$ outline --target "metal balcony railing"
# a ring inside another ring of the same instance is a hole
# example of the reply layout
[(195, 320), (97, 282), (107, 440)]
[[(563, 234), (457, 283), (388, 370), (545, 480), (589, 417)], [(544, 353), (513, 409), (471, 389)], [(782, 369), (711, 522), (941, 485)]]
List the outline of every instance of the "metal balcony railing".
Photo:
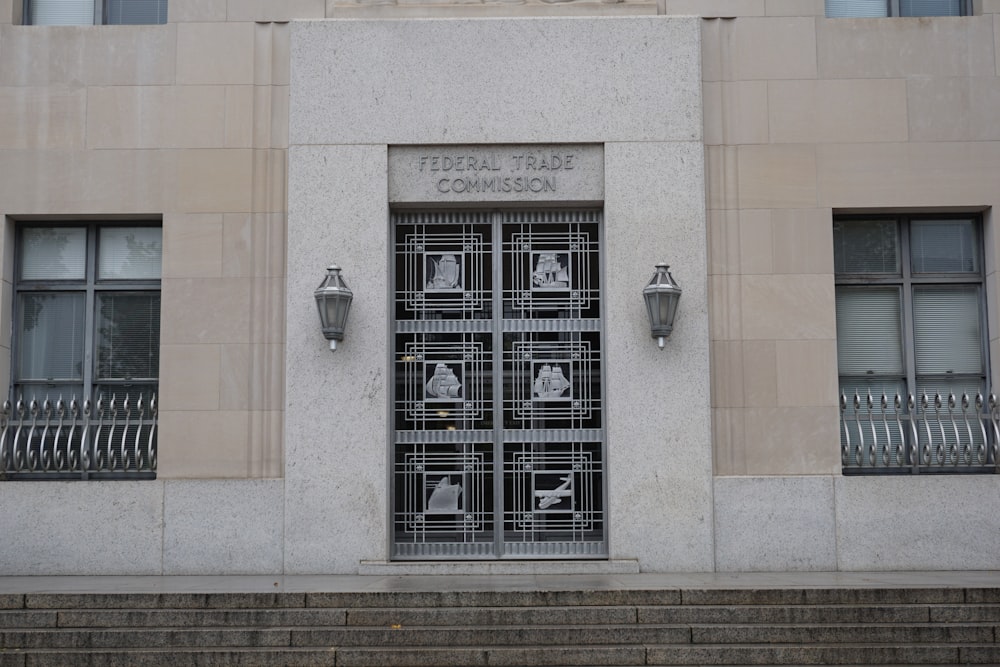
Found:
[(4, 401), (0, 414), (0, 479), (150, 479), (155, 477), (157, 458), (157, 408), (155, 393), (147, 402), (141, 397), (100, 397), (93, 403), (88, 399), (81, 402), (74, 398), (67, 402), (62, 399), (54, 400)]
[(850, 398), (842, 393), (840, 398), (842, 463), (844, 472), (998, 472), (998, 454), (1000, 439), (1000, 405), (994, 393), (985, 399), (981, 394), (971, 397), (964, 393), (959, 399), (953, 394), (923, 394), (916, 398), (913, 394), (875, 397), (870, 393), (865, 396), (856, 394)]

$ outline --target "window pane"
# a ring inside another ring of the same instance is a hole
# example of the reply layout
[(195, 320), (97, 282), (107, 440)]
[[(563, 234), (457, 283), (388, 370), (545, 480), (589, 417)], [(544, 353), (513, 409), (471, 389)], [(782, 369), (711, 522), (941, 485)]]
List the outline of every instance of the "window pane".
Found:
[(166, 0), (105, 0), (106, 14), (106, 23), (111, 24), (161, 24), (166, 23), (167, 4)]
[(58, 294), (22, 294), (19, 300), (18, 327), (18, 344), (19, 354), (17, 376), (19, 380), (54, 380), (63, 379), (78, 380), (83, 378), (83, 363), (85, 312), (85, 297), (84, 293)]
[(973, 373), (978, 374), (983, 372), (982, 366), (980, 312), (977, 286), (935, 286), (931, 287), (915, 287), (913, 294), (913, 308), (916, 366), (917, 374)]
[(938, 221), (929, 220), (925, 221), (914, 221), (911, 226), (911, 266), (914, 273), (979, 272), (978, 250), (975, 224), (970, 220), (948, 220)]
[(958, 16), (962, 15), (961, 8), (962, 4), (962, 0), (900, 0), (900, 14), (905, 17), (908, 16), (914, 17), (925, 16)]
[(900, 292), (896, 287), (861, 288), (838, 287), (836, 294), (836, 307), (839, 369), (841, 375), (889, 374), (903, 375), (903, 368), (901, 339)]
[(832, 18), (871, 17), (884, 17), (888, 15), (888, 0), (826, 0), (826, 16)]
[(86, 230), (82, 228), (42, 228), (31, 227), (22, 229), (21, 266), (21, 280), (83, 280), (86, 275)]
[(89, 25), (94, 23), (94, 0), (30, 0), (28, 23), (35, 25)]
[(132, 228), (110, 227), (100, 229), (98, 272), (98, 280), (130, 279), (134, 280), (159, 279), (161, 274), (162, 242), (162, 229), (157, 227), (136, 227)]
[(899, 245), (896, 220), (877, 220), (875, 221), (839, 221), (834, 223), (834, 248), (835, 272), (842, 274), (876, 273), (900, 274)]
[(98, 297), (97, 328), (95, 339), (97, 350), (97, 379), (102, 380), (145, 378), (158, 378), (160, 302), (160, 293), (126, 294), (102, 294)]

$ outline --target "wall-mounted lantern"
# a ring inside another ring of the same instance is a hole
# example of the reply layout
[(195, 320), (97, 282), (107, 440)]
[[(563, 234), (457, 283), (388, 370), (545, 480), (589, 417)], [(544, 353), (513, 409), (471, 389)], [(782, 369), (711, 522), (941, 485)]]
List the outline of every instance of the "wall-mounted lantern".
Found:
[(643, 290), (643, 295), (646, 305), (650, 326), (651, 336), (657, 340), (660, 349), (664, 348), (665, 340), (671, 333), (677, 308), (682, 291), (669, 272), (669, 266), (665, 263), (658, 263), (656, 267), (656, 271), (650, 282)]
[(335, 351), (337, 342), (344, 339), (344, 331), (354, 293), (348, 288), (340, 274), (341, 268), (336, 265), (330, 265), (327, 269), (327, 274), (320, 286), (315, 290), (314, 295), (318, 308), (323, 334), (330, 341), (329, 346), (331, 351)]

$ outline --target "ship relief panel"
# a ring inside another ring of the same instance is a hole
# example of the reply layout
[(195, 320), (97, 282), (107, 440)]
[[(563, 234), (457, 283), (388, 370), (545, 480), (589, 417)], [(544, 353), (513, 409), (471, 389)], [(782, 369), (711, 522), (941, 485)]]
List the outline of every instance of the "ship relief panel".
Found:
[(452, 291), (463, 291), (462, 272), (463, 257), (453, 253), (440, 252), (436, 253), (425, 253), (425, 292)]

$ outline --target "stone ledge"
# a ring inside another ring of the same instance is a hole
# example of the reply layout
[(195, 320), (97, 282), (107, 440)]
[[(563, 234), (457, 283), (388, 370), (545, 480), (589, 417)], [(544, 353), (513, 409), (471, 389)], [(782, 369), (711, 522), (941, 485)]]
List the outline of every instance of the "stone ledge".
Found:
[(359, 3), (334, 5), (329, 12), (329, 18), (375, 19), (448, 18), (554, 17), (579, 16), (625, 16), (658, 15), (658, 8), (655, 2), (642, 1), (632, 2), (596, 2), (527, 3), (450, 3), (402, 4), (389, 3), (381, 4), (367, 4)]
[(359, 563), (359, 574), (366, 575), (523, 575), (550, 574), (639, 574), (638, 560), (634, 560), (514, 561), (463, 562), (453, 561), (427, 562), (396, 561), (398, 562), (366, 560)]

